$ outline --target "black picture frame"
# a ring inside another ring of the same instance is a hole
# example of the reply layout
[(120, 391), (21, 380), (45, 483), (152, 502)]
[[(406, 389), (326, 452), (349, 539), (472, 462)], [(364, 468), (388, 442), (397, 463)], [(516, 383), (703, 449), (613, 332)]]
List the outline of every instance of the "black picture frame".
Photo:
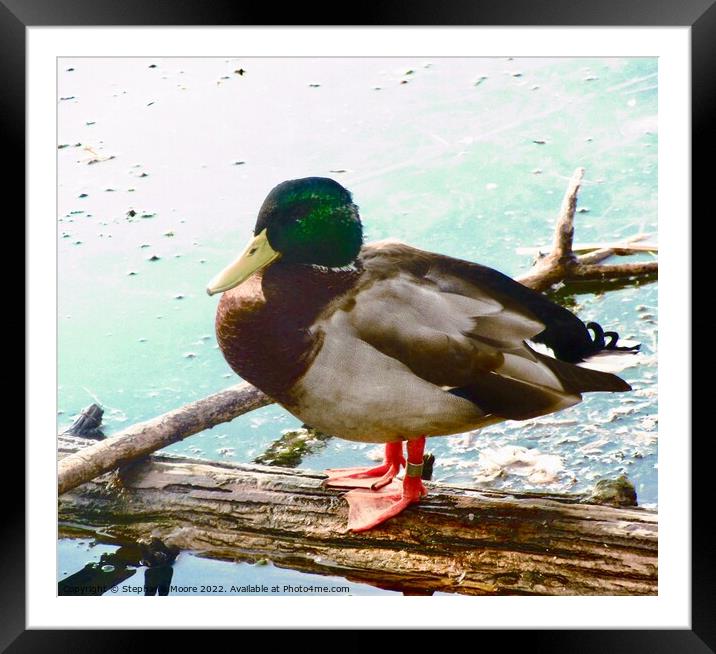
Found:
[[(692, 160), (692, 208), (707, 219), (707, 191), (712, 185), (712, 164), (695, 166), (700, 153), (708, 163), (714, 152), (713, 119), (716, 108), (716, 0), (551, 0), (537, 3), (533, 0), (471, 1), (450, 0), (403, 2), (386, 0), (349, 9), (352, 25), (611, 26), (691, 26), (692, 102)], [(127, 0), (0, 0), (0, 67), (3, 83), (0, 98), (0, 120), (4, 126), (3, 153), (11, 163), (4, 176), (8, 189), (22, 189), (25, 175), (25, 56), (26, 28), (37, 26), (203, 26), (226, 25), (249, 26), (268, 25), (279, 16), (283, 25), (339, 25), (343, 7), (284, 3), (280, 11), (264, 2), (247, 4), (226, 0), (205, 1)], [(598, 630), (518, 631), (510, 636), (523, 642), (509, 644), (573, 652), (716, 652), (716, 569), (709, 533), (713, 487), (708, 468), (708, 438), (692, 438), (692, 577), (691, 630)], [(125, 649), (139, 639), (148, 646), (155, 636), (129, 631), (84, 631), (26, 630), (25, 576), (25, 501), (8, 502), (6, 497), (0, 522), (3, 550), (0, 560), (0, 652)], [(7, 432), (5, 442), (6, 460), (24, 460), (24, 442)], [(692, 434), (668, 434), (687, 443)], [(21, 481), (14, 481), (14, 488), (21, 488)], [(708, 429), (700, 437), (711, 436)], [(683, 356), (692, 356), (687, 348)]]

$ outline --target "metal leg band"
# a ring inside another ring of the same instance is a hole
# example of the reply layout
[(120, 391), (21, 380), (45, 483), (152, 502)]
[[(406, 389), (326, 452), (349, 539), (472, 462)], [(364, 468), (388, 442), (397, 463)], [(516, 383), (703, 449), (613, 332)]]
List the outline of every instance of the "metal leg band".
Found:
[(422, 477), (423, 469), (423, 463), (418, 464), (412, 463), (408, 461), (406, 465), (406, 473), (405, 473), (407, 477), (418, 477), (418, 478)]

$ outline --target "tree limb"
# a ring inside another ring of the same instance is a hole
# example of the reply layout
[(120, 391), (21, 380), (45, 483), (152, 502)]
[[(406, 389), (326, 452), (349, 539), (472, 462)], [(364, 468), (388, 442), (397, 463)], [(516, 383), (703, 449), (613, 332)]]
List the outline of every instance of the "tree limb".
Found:
[(572, 247), (574, 232), (574, 217), (576, 209), (578, 193), (584, 176), (584, 168), (579, 167), (575, 170), (571, 178), (563, 199), (560, 211), (555, 228), (552, 251), (549, 256), (557, 263), (563, 264), (574, 261), (574, 255)]
[(102, 474), (218, 424), (227, 422), (245, 413), (272, 403), (272, 399), (248, 383), (242, 383), (164, 414), (151, 420), (133, 425), (114, 436), (92, 445), (62, 459), (58, 465), (58, 495), (63, 493)]

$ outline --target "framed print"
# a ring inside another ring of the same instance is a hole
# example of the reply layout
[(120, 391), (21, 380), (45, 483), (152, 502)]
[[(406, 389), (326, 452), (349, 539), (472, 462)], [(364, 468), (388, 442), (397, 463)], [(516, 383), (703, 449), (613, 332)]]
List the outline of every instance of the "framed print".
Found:
[(562, 5), (494, 7), (413, 8), (409, 20), (390, 4), (353, 26), (330, 26), (330, 15), (293, 26), (266, 26), (260, 13), (215, 15), (193, 3), (172, 10), (67, 2), (59, 15), (53, 4), (2, 2), (5, 123), (15, 161), (25, 161), (28, 252), (26, 519), (8, 508), (5, 643), (18, 652), (58, 636), (70, 645), (82, 629), (254, 628), (518, 629), (528, 638), (557, 638), (564, 649), (712, 651), (713, 568), (704, 534), (706, 457), (690, 432), (690, 189), (704, 188), (690, 154), (713, 107), (714, 8), (708, 1), (685, 6)]

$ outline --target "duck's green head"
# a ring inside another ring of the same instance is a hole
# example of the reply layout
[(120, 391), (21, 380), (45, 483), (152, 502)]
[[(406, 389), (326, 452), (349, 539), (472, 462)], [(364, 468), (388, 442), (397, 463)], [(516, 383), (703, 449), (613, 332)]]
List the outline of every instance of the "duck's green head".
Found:
[(260, 210), (254, 231), (254, 237), (240, 256), (209, 283), (207, 291), (210, 295), (228, 290), (240, 284), (254, 273), (276, 261), (318, 265), (333, 268), (349, 265), (355, 260), (362, 245), (362, 228), (357, 207), (353, 202), (349, 191), (331, 178), (310, 177), (282, 182), (268, 194)]

